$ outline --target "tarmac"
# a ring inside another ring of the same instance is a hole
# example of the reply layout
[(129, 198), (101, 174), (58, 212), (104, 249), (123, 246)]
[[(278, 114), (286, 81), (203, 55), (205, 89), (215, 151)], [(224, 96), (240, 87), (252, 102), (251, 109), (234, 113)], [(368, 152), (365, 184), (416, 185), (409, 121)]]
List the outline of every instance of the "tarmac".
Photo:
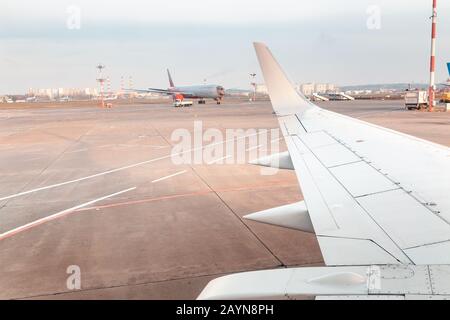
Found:
[[(194, 135), (194, 121), (202, 121), (203, 129), (214, 128), (223, 132), (227, 129), (276, 129), (279, 125), (268, 100), (254, 102), (230, 100), (219, 106), (212, 102), (187, 108), (174, 108), (169, 104), (150, 104), (115, 101), (112, 109), (102, 109), (82, 102), (54, 106), (40, 103), (13, 107), (0, 104), (0, 299), (194, 299), (211, 279), (230, 273), (265, 269), (323, 264), (321, 253), (314, 235), (244, 220), (242, 216), (257, 211), (303, 200), (294, 171), (280, 170), (274, 175), (262, 175), (260, 167), (248, 164), (224, 163), (174, 164), (171, 157), (173, 146), (172, 133), (178, 129), (186, 129)], [(359, 101), (318, 102), (322, 107), (441, 144), (450, 146), (450, 113), (406, 111), (400, 101)], [(70, 266), (79, 266), (81, 289), (71, 288), (68, 282)], [(280, 151), (287, 149), (281, 139)]]

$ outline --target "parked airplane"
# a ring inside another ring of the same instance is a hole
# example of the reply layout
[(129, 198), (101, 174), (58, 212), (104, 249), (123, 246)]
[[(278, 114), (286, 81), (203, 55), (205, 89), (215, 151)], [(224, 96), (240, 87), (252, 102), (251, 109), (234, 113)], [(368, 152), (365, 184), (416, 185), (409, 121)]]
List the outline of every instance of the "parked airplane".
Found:
[(199, 104), (204, 104), (206, 99), (214, 99), (218, 105), (220, 104), (225, 94), (224, 87), (219, 85), (204, 85), (182, 86), (175, 86), (170, 73), (168, 69), (167, 71), (169, 82), (170, 87), (166, 89), (161, 89), (153, 88), (132, 90), (138, 92), (151, 92), (163, 94), (172, 96), (177, 99), (183, 100), (184, 98), (199, 99)]
[[(446, 82), (439, 83), (438, 82), (437, 87), (442, 86), (446, 87), (450, 87), (450, 79), (449, 77), (446, 81)], [(450, 78), (450, 62), (447, 62), (447, 67), (449, 76)]]
[(289, 151), (254, 161), (257, 164), (295, 170), (305, 201), (246, 215), (248, 219), (316, 234), (326, 267), (284, 268), (234, 274), (212, 280), (200, 294), (199, 299), (256, 299), (269, 298), (292, 299), (308, 296), (325, 299), (450, 299), (450, 158), (450, 148), (320, 108), (297, 93), (267, 47), (261, 43), (254, 43), (255, 48), (272, 104)]

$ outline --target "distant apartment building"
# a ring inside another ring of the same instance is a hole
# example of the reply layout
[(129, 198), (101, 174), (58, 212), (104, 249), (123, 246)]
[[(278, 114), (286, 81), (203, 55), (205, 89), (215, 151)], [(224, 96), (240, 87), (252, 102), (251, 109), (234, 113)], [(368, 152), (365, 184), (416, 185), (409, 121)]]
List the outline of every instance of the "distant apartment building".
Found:
[(301, 92), (306, 96), (311, 96), (315, 91), (315, 84), (313, 83), (305, 83), (307, 84), (302, 84), (298, 85), (296, 89)]
[(338, 91), (338, 87), (336, 85), (328, 83), (303, 83), (305, 84), (300, 84), (296, 86), (296, 89), (301, 92), (306, 96), (310, 96), (314, 93), (334, 93)]
[(327, 92), (336, 92), (338, 91), (338, 87), (334, 84), (332, 84), (328, 83), (327, 86)]
[(98, 95), (97, 89), (93, 88), (48, 88), (44, 89), (36, 88), (30, 88), (28, 91), (28, 96), (32, 96), (52, 100), (58, 99), (63, 97), (80, 98), (90, 98)]
[(326, 93), (327, 91), (327, 84), (323, 83), (319, 83), (315, 85), (315, 93)]
[[(295, 85), (295, 89), (298, 91), (302, 93), (306, 96), (312, 96), (314, 92), (315, 93), (334, 93), (338, 92), (339, 88), (334, 84), (326, 83), (305, 83), (301, 84)], [(268, 94), (267, 86), (264, 84), (256, 84), (255, 89), (256, 87), (256, 93), (261, 94)]]
[(264, 84), (255, 84), (255, 89), (256, 93), (260, 94), (264, 94), (266, 95), (268, 94), (268, 90), (266, 85)]

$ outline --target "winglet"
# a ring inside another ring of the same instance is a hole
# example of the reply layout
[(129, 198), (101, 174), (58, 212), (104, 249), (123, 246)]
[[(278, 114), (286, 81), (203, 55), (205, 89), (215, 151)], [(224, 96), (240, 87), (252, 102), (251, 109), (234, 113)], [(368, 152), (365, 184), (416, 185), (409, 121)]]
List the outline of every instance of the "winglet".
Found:
[(169, 84), (171, 88), (175, 87), (174, 84), (174, 83), (171, 76), (169, 69), (167, 69), (167, 72), (169, 80)]
[(309, 109), (318, 108), (308, 101), (302, 94), (297, 92), (289, 81), (281, 67), (276, 60), (267, 46), (262, 43), (255, 42), (254, 46), (264, 78), (270, 97), (274, 111), (279, 115), (302, 114)]

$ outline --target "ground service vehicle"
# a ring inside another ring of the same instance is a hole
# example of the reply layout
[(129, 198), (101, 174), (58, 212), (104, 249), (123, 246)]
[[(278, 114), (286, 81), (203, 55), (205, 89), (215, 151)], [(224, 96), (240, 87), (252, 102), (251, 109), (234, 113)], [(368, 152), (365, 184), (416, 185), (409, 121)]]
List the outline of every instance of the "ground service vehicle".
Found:
[(405, 107), (409, 110), (415, 109), (419, 110), (423, 107), (424, 108), (426, 108), (428, 104), (428, 96), (427, 91), (419, 90), (416, 90), (412, 91), (407, 91), (405, 97)]
[(185, 107), (192, 106), (193, 104), (193, 102), (191, 101), (179, 99), (176, 99), (174, 102), (174, 107)]

